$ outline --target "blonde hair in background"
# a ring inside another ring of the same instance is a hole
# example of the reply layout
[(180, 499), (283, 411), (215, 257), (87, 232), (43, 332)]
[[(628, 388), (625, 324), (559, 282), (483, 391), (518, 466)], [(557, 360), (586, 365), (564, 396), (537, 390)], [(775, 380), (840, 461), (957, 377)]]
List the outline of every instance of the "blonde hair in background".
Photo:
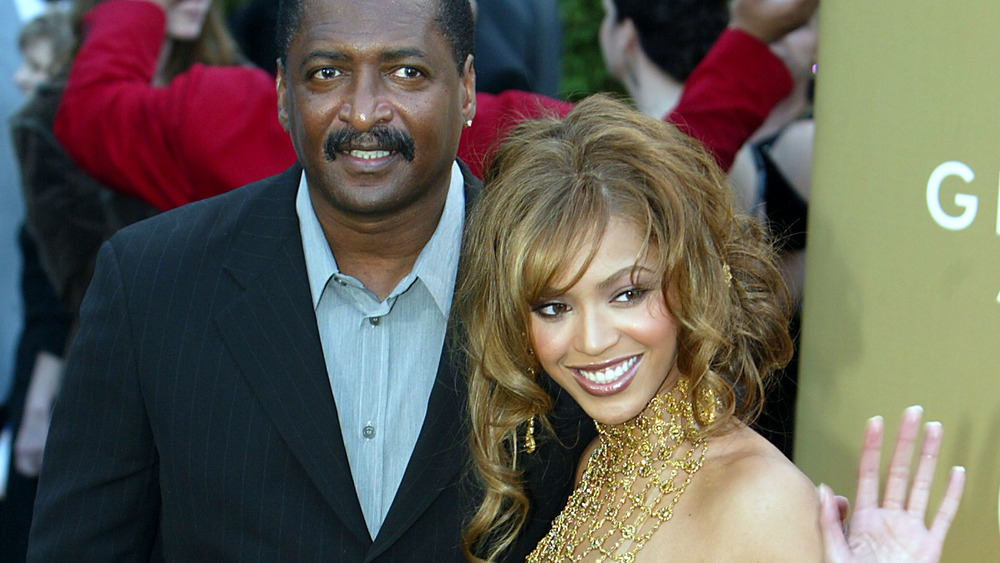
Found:
[(646, 252), (653, 257), (670, 312), (678, 323), (678, 368), (691, 381), (691, 401), (711, 389), (721, 405), (714, 421), (699, 420), (706, 436), (721, 432), (737, 417), (748, 423), (759, 414), (768, 375), (791, 358), (787, 294), (763, 228), (752, 218), (738, 213), (723, 173), (702, 146), (668, 124), (643, 115), (619, 101), (598, 94), (579, 103), (565, 118), (530, 121), (519, 125), (498, 149), (486, 173), (482, 198), (474, 210), (466, 232), (457, 304), (464, 325), (469, 362), (469, 407), (472, 429), (471, 446), (476, 472), (487, 492), (462, 537), (466, 555), (491, 561), (502, 555), (522, 526), (529, 507), (517, 463), (518, 439), (532, 417), (539, 416), (542, 428), (552, 429), (546, 417), (553, 402), (538, 380), (544, 376), (530, 349), (530, 306), (542, 297), (568, 288), (553, 287), (553, 281), (568, 273), (573, 284), (583, 272), (564, 272), (567, 257), (593, 255), (611, 216), (623, 217), (646, 233)]

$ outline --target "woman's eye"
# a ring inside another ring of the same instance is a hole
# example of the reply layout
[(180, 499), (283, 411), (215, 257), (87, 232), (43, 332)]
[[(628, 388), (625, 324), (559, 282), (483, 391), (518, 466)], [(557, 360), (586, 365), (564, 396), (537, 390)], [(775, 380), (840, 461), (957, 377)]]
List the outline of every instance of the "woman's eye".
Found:
[(561, 315), (568, 311), (568, 307), (566, 304), (557, 302), (550, 302), (537, 305), (532, 308), (532, 312), (537, 314), (542, 317), (547, 318), (553, 318)]
[(621, 292), (615, 296), (614, 301), (621, 303), (632, 303), (641, 300), (648, 292), (648, 290), (641, 288), (630, 288)]

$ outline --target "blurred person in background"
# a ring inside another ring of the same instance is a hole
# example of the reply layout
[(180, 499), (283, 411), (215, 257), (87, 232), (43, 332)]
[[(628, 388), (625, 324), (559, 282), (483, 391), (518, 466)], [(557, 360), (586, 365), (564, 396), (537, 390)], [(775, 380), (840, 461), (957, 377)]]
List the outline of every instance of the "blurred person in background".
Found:
[[(23, 221), (23, 205), (19, 190), (16, 163), (9, 135), (0, 135), (0, 265), (0, 356), (0, 451), (7, 452), (11, 446), (11, 423), (7, 411), (13, 380), (17, 341), (22, 330), (23, 308), (19, 288), (19, 278), (21, 271), (21, 260), (18, 242), (18, 230)], [(45, 10), (44, 0), (0, 0), (0, 92), (0, 119), (5, 124), (24, 101), (24, 95), (15, 83), (10, 80), (22, 63), (18, 48), (18, 35), (23, 25)], [(0, 464), (0, 497), (2, 497), (8, 468)]]
[(558, 96), (561, 71), (562, 31), (558, 2), (554, 0), (476, 0), (473, 5), (476, 9), (476, 42), (475, 55), (477, 79), (477, 91), (498, 94), (506, 90), (518, 90), (535, 92), (554, 98)]
[[(83, 44), (54, 123), (56, 136), (81, 167), (113, 188), (147, 201), (162, 210), (205, 198), (282, 171), (296, 160), (288, 139), (272, 111), (276, 104), (273, 76), (256, 68), (222, 70), (203, 65), (181, 75), (166, 88), (153, 88), (140, 70), (147, 64), (144, 58), (159, 32), (148, 24), (151, 15), (138, 4), (122, 3), (89, 15), (93, 40)], [(736, 151), (792, 87), (786, 67), (765, 45), (782, 37), (766, 30), (740, 31), (738, 21), (726, 32), (700, 72), (694, 72), (686, 95), (670, 115), (659, 116), (676, 122), (709, 146), (724, 168), (729, 168)], [(565, 114), (572, 105), (532, 93), (508, 90), (499, 95), (479, 94), (475, 118), (461, 136), (458, 155), (476, 176), (481, 175), (483, 158), (506, 130), (520, 119), (550, 112)]]
[[(77, 166), (53, 135), (53, 121), (64, 94), (68, 69), (64, 65), (53, 80), (41, 85), (30, 102), (12, 121), (12, 130), (21, 166), (28, 223), (37, 241), (42, 261), (64, 303), (72, 312), (77, 310), (88, 285), (99, 245), (121, 227), (152, 215), (157, 210), (146, 203), (110, 189)], [(149, 53), (155, 63), (143, 77), (150, 89), (167, 83), (196, 64), (210, 64), (240, 70), (243, 59), (217, 11), (208, 0), (186, 0), (175, 4), (168, 14), (166, 32), (157, 50)], [(79, 42), (87, 34), (82, 18), (102, 0), (79, 0), (73, 5), (72, 16), (74, 35)]]
[[(24, 562), (40, 463), (52, 403), (63, 368), (62, 358), (73, 317), (61, 303), (40, 262), (33, 235), (23, 224), (17, 234), (22, 258), (20, 294), (24, 307), (23, 324), (14, 365), (14, 381), (9, 403), (9, 416), (12, 430), (13, 446), (9, 458), (0, 461), (9, 465), (6, 495), (0, 503), (0, 553), (4, 554), (3, 561)], [(22, 57), (22, 65), (14, 72), (13, 80), (30, 104), (38, 90), (68, 58), (72, 51), (73, 39), (68, 16), (61, 10), (52, 8), (26, 23), (18, 36), (18, 47)]]
[[(0, 549), (5, 561), (24, 561), (35, 493), (53, 403), (61, 385), (64, 354), (69, 344), (76, 313), (92, 274), (98, 246), (120, 227), (155, 214), (155, 208), (107, 188), (75, 166), (53, 137), (52, 121), (64, 87), (66, 64), (71, 58), (81, 26), (77, 16), (75, 34), (69, 14), (54, 9), (29, 22), (21, 33), (19, 45), (24, 55), (24, 64), (14, 74), (14, 80), (24, 92), (28, 101), (11, 120), (11, 130), (19, 162), (28, 221), (19, 236), (23, 260), (21, 291), (25, 305), (24, 330), (19, 344), (10, 419), (16, 423), (8, 495), (0, 510)], [(197, 2), (198, 11), (180, 4), (170, 23), (170, 39), (163, 44), (153, 82), (166, 82), (196, 62), (241, 62), (216, 15), (209, 15), (209, 2)], [(94, 0), (81, 0), (75, 7), (76, 16), (93, 8)]]
[(275, 0), (247, 0), (233, 9), (228, 18), (229, 28), (242, 53), (247, 57), (248, 61), (259, 67), (273, 76), (277, 69), (276, 65), (278, 54), (278, 49), (276, 45), (276, 25), (279, 2)]

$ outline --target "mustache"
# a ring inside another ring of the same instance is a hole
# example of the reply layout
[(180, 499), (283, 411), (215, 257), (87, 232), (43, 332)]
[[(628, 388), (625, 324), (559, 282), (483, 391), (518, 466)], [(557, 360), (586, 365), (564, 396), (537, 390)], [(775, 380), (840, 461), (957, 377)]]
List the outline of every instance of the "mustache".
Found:
[(324, 145), (324, 154), (327, 160), (331, 161), (335, 160), (338, 153), (363, 147), (367, 150), (384, 150), (398, 153), (408, 161), (413, 161), (415, 154), (414, 140), (409, 135), (399, 130), (384, 126), (374, 128), (366, 132), (361, 132), (349, 126), (332, 133), (328, 136)]

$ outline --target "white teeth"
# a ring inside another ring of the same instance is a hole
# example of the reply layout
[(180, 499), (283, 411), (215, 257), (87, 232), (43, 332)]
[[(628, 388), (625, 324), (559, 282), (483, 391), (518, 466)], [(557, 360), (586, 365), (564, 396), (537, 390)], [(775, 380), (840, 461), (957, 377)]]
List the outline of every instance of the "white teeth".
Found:
[(347, 153), (353, 157), (366, 160), (382, 158), (391, 155), (390, 151), (374, 150), (352, 150)]
[(630, 369), (635, 365), (640, 356), (634, 356), (625, 362), (615, 367), (599, 371), (591, 371), (577, 370), (582, 376), (591, 381), (596, 383), (603, 384), (609, 383), (616, 380), (621, 377)]

